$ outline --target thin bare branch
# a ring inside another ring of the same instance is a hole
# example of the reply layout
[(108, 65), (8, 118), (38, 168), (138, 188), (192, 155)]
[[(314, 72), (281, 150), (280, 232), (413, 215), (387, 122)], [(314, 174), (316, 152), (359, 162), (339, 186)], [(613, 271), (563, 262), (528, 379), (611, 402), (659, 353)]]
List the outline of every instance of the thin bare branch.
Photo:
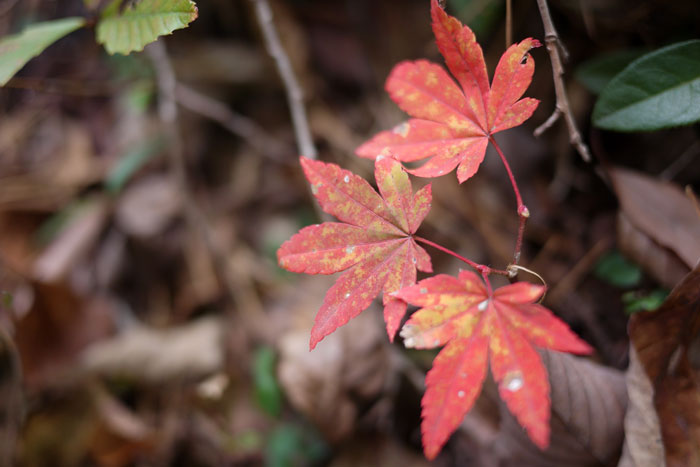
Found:
[(551, 18), (548, 6), (546, 0), (537, 0), (538, 5), (543, 22), (545, 34), (545, 43), (552, 63), (553, 77), (556, 99), (556, 107), (552, 115), (539, 127), (534, 132), (535, 136), (539, 136), (548, 129), (563, 115), (568, 128), (570, 142), (578, 151), (585, 162), (591, 162), (591, 157), (590, 152), (583, 140), (571, 112), (563, 78), (564, 73), (561, 56), (561, 43)]
[(249, 296), (239, 278), (235, 277), (226, 260), (231, 256), (217, 242), (210, 222), (196, 203), (187, 179), (184, 146), (178, 126), (178, 109), (176, 101), (177, 80), (163, 40), (159, 40), (146, 47), (146, 51), (155, 70), (158, 88), (158, 105), (159, 115), (171, 142), (168, 153), (170, 160), (170, 168), (177, 184), (183, 194), (185, 215), (189, 228), (200, 235), (209, 254), (213, 267), (227, 294), (242, 315), (258, 314), (262, 313), (262, 306), (257, 300), (242, 300), (241, 296)]
[(506, 34), (505, 38), (506, 42), (505, 47), (507, 48), (513, 43), (512, 40), (512, 0), (506, 0), (506, 24), (505, 26), (506, 30)]
[(175, 91), (175, 97), (178, 104), (191, 111), (214, 121), (235, 135), (243, 139), (253, 148), (261, 154), (277, 161), (290, 160), (284, 155), (289, 152), (282, 143), (252, 120), (235, 112), (222, 103), (178, 82)]
[(289, 58), (283, 48), (273, 22), (273, 15), (267, 0), (251, 0), (255, 7), (256, 16), (262, 32), (268, 53), (273, 57), (286, 91), (299, 152), (302, 155), (315, 160), (317, 156), (317, 150), (314, 144), (304, 104), (304, 98), (302, 90), (292, 68)]

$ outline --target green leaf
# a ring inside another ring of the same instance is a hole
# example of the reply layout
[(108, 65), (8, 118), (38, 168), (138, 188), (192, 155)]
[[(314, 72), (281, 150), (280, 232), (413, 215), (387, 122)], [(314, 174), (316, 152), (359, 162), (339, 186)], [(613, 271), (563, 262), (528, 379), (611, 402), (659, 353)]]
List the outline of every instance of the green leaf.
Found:
[(22, 68), (29, 60), (38, 55), (50, 45), (71, 32), (83, 26), (85, 22), (84, 18), (74, 17), (38, 23), (29, 26), (20, 33), (0, 39), (0, 86), (4, 86), (14, 74)]
[(12, 294), (6, 291), (0, 291), (0, 307), (8, 309), (12, 307), (14, 299)]
[(190, 22), (197, 18), (197, 9), (195, 3), (189, 0), (141, 0), (134, 4), (127, 6), (124, 10), (120, 11), (121, 0), (113, 0), (105, 9), (96, 29), (98, 43), (103, 44), (108, 53), (112, 54), (117, 53), (128, 54), (134, 51), (141, 51), (145, 45), (155, 41), (160, 36), (170, 34), (175, 30), (187, 27)]
[(641, 270), (634, 264), (625, 259), (619, 252), (614, 251), (602, 257), (595, 266), (594, 273), (598, 278), (615, 286), (623, 288), (631, 287), (636, 285), (641, 281), (642, 275)]
[(676, 43), (645, 55), (634, 61), (612, 79), (602, 92), (593, 112), (593, 123), (600, 128), (619, 131), (648, 131), (693, 123), (700, 120), (700, 40), (693, 40), (685, 42)]
[(166, 146), (166, 142), (163, 137), (159, 135), (151, 139), (138, 143), (125, 154), (110, 171), (104, 182), (105, 189), (112, 194), (118, 194), (135, 173), (149, 161), (163, 150)]
[(642, 311), (653, 311), (660, 307), (669, 294), (669, 290), (660, 289), (656, 289), (646, 294), (644, 294), (639, 291), (630, 291), (622, 295), (622, 300), (625, 305), (625, 311), (627, 314), (631, 314)]
[(273, 350), (268, 347), (262, 347), (256, 351), (252, 368), (256, 400), (261, 408), (270, 415), (276, 416), (280, 414), (282, 402), (282, 397), (280, 388), (277, 382), (275, 370), (275, 356)]
[(321, 461), (328, 460), (329, 450), (322, 438), (312, 427), (289, 423), (285, 423), (277, 427), (270, 433), (264, 452), (265, 467), (287, 467), (315, 465), (326, 465)]
[(585, 62), (578, 67), (575, 73), (575, 78), (591, 92), (595, 94), (600, 94), (607, 84), (620, 72), (633, 61), (641, 56), (646, 51), (627, 49), (599, 55)]

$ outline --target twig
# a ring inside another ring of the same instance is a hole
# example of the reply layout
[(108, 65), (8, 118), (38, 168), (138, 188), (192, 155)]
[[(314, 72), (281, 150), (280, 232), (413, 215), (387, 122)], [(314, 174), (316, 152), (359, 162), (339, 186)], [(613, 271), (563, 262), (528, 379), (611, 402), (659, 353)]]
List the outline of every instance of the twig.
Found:
[(551, 18), (548, 6), (546, 0), (537, 0), (544, 27), (546, 48), (549, 54), (552, 65), (554, 88), (555, 86), (556, 104), (554, 112), (544, 123), (535, 130), (534, 135), (539, 136), (548, 129), (563, 115), (568, 128), (570, 142), (577, 150), (585, 162), (591, 162), (591, 157), (590, 152), (583, 140), (574, 120), (569, 104), (563, 77), (564, 72), (561, 59), (560, 52), (561, 43)]
[(146, 47), (146, 51), (152, 63), (156, 73), (159, 97), (158, 104), (159, 115), (171, 142), (168, 154), (170, 158), (170, 168), (183, 196), (185, 215), (186, 220), (192, 230), (200, 233), (218, 277), (230, 298), (237, 306), (239, 312), (253, 314), (262, 311), (262, 306), (255, 306), (253, 310), (248, 300), (243, 307), (241, 288), (237, 278), (233, 274), (227, 263), (228, 253), (221, 248), (214, 237), (213, 230), (208, 220), (195, 202), (186, 175), (186, 166), (182, 140), (177, 127), (178, 111), (176, 100), (176, 94), (177, 80), (163, 40), (159, 40)]
[(175, 89), (175, 98), (180, 105), (193, 112), (210, 119), (218, 123), (227, 130), (243, 139), (253, 148), (261, 154), (279, 161), (287, 160), (283, 155), (288, 152), (282, 143), (252, 120), (242, 115), (236, 113), (220, 102), (178, 82)]
[(316, 159), (317, 151), (312, 138), (304, 104), (304, 98), (302, 90), (291, 66), (290, 61), (281, 44), (273, 22), (273, 15), (267, 0), (251, 0), (254, 4), (257, 18), (260, 25), (268, 53), (274, 58), (276, 66), (281, 77), (286, 91), (299, 152), (302, 155), (312, 159)]
[(506, 0), (506, 26), (505, 24), (506, 32), (505, 38), (506, 42), (505, 47), (508, 48), (512, 43), (512, 0)]

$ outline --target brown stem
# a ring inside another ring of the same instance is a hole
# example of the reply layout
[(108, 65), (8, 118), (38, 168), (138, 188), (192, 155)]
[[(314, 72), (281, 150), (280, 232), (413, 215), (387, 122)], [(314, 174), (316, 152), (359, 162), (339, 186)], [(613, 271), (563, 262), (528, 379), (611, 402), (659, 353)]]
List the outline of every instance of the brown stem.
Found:
[(549, 54), (552, 65), (554, 83), (556, 99), (556, 106), (552, 115), (539, 127), (534, 132), (535, 136), (539, 136), (549, 129), (563, 114), (568, 129), (570, 142), (577, 150), (585, 162), (590, 162), (591, 158), (590, 151), (583, 141), (572, 114), (570, 108), (563, 77), (564, 72), (560, 55), (561, 43), (551, 18), (547, 2), (546, 0), (537, 0), (544, 27), (546, 48)]

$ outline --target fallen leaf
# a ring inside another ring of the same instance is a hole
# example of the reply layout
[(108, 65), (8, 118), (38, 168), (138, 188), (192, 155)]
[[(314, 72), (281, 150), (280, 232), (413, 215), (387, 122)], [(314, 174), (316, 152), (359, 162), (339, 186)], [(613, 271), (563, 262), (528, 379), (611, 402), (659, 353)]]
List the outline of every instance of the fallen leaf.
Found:
[(388, 335), (392, 340), (406, 311), (406, 303), (390, 295), (403, 287), (414, 284), (416, 280), (416, 269), (432, 273), (430, 258), (423, 248), (417, 245), (413, 236), (430, 209), (431, 189), (429, 184), (414, 194), (408, 176), (399, 163), (391, 158), (378, 158), (375, 167), (375, 175), (381, 196), (364, 179), (336, 165), (302, 158), (301, 163), (313, 192), (324, 210), (344, 222), (307, 226), (281, 246), (277, 253), (280, 266), (290, 271), (311, 274), (330, 274), (347, 270), (329, 290), (317, 315), (311, 333), (310, 348), (314, 348), (318, 342), (367, 308), (378, 294), (383, 291), (384, 314)]
[(663, 444), (658, 416), (653, 404), (653, 386), (640, 363), (635, 348), (631, 344), (629, 356), (630, 363), (626, 375), (627, 390), (629, 399), (628, 409), (625, 418), (625, 441), (621, 458), (618, 467), (632, 467), (661, 466), (665, 465)]
[(118, 226), (126, 233), (133, 236), (144, 238), (152, 237), (163, 231), (179, 212), (182, 205), (182, 194), (171, 177), (163, 175), (154, 175), (141, 179), (128, 187), (118, 202), (115, 213)]
[(544, 452), (532, 443), (504, 406), (501, 411), (501, 430), (494, 446), (501, 460), (500, 466), (535, 467), (556, 467), (564, 465), (586, 467), (614, 465), (620, 453), (625, 435), (623, 424), (627, 402), (627, 397), (624, 376), (620, 371), (600, 365), (590, 361), (554, 351), (542, 350), (540, 354), (548, 373), (551, 390), (551, 439), (549, 447)]
[(353, 431), (358, 414), (358, 401), (368, 401), (376, 397), (383, 388), (388, 372), (388, 356), (381, 344), (382, 334), (371, 314), (362, 314), (318, 344), (317, 351), (308, 352), (308, 326), (313, 318), (313, 302), (321, 296), (326, 287), (325, 281), (315, 279), (312, 283), (296, 288), (288, 295), (283, 298), (284, 307), (277, 314), (283, 313), (284, 319), (293, 321), (290, 328), (280, 330), (282, 337), (278, 339), (279, 354), (278, 377), (286, 396), (293, 407), (314, 422), (329, 441), (335, 442), (345, 438)]
[(683, 279), (690, 269), (673, 251), (660, 245), (656, 242), (646, 233), (634, 225), (623, 212), (619, 212), (617, 220), (617, 243), (624, 254), (642, 267), (645, 272), (666, 288), (671, 289)]
[(630, 222), (662, 246), (675, 252), (678, 256), (689, 268), (693, 268), (700, 258), (700, 219), (691, 201), (677, 185), (655, 179), (646, 175), (625, 168), (613, 168), (610, 172), (622, 211)]
[(86, 349), (82, 356), (81, 367), (86, 373), (115, 377), (127, 377), (139, 382), (154, 383), (162, 383), (185, 378), (195, 378), (210, 375), (220, 370), (224, 362), (224, 346), (222, 342), (223, 325), (219, 318), (202, 318), (187, 324), (163, 330), (157, 330), (145, 327), (134, 327), (120, 335), (96, 343)]
[(381, 132), (356, 150), (357, 156), (374, 159), (380, 155), (391, 155), (404, 162), (429, 159), (423, 166), (408, 171), (420, 177), (435, 177), (448, 173), (457, 167), (457, 176), (460, 184), (475, 174), (484, 158), (489, 140), (493, 134), (520, 125), (531, 116), (540, 101), (530, 98), (519, 99), (530, 84), (534, 70), (534, 61), (527, 51), (541, 44), (531, 37), (509, 47), (500, 59), (490, 87), (482, 50), (472, 31), (442, 9), (437, 0), (431, 0), (433, 30), (439, 50), (445, 59), (447, 66), (460, 85), (461, 90), (441, 67), (424, 60), (402, 62), (395, 66), (386, 82), (386, 90), (399, 107), (414, 118), (403, 123), (388, 131)]
[(700, 265), (697, 265), (672, 291), (664, 303), (655, 312), (640, 312), (631, 317), (629, 327), (630, 338), (640, 362), (654, 388), (653, 400), (659, 419), (664, 447), (666, 464), (670, 467), (681, 466), (700, 466), (700, 389), (699, 383), (700, 356), (698, 346), (700, 330)]
[(535, 444), (543, 450), (549, 445), (549, 422), (550, 412), (549, 385), (545, 369), (533, 346), (582, 354), (591, 352), (591, 348), (548, 310), (535, 302), (543, 293), (544, 287), (521, 282), (505, 286), (493, 291), (474, 272), (460, 271), (458, 278), (442, 274), (421, 281), (415, 285), (401, 290), (395, 295), (409, 303), (423, 308), (412, 315), (401, 331), (405, 346), (421, 349), (445, 346), (435, 359), (426, 379), (426, 391), (422, 401), (423, 413), (422, 429), (424, 450), (427, 458), (433, 459), (472, 406), (481, 389), (488, 367), (487, 359), (490, 355), (490, 366), (501, 397)]
[(33, 275), (37, 280), (45, 282), (55, 282), (65, 277), (78, 262), (83, 259), (94, 246), (106, 221), (111, 207), (105, 198), (95, 198), (81, 204), (71, 215), (67, 223), (35, 261)]
[(35, 390), (56, 383), (61, 376), (72, 370), (81, 352), (89, 345), (111, 334), (114, 324), (113, 305), (109, 299), (99, 296), (89, 299), (85, 299), (79, 296), (69, 287), (63, 283), (47, 284), (35, 283), (34, 288), (34, 298), (31, 309), (17, 324), (15, 338), (22, 364), (22, 371), (25, 383), (30, 389)]

